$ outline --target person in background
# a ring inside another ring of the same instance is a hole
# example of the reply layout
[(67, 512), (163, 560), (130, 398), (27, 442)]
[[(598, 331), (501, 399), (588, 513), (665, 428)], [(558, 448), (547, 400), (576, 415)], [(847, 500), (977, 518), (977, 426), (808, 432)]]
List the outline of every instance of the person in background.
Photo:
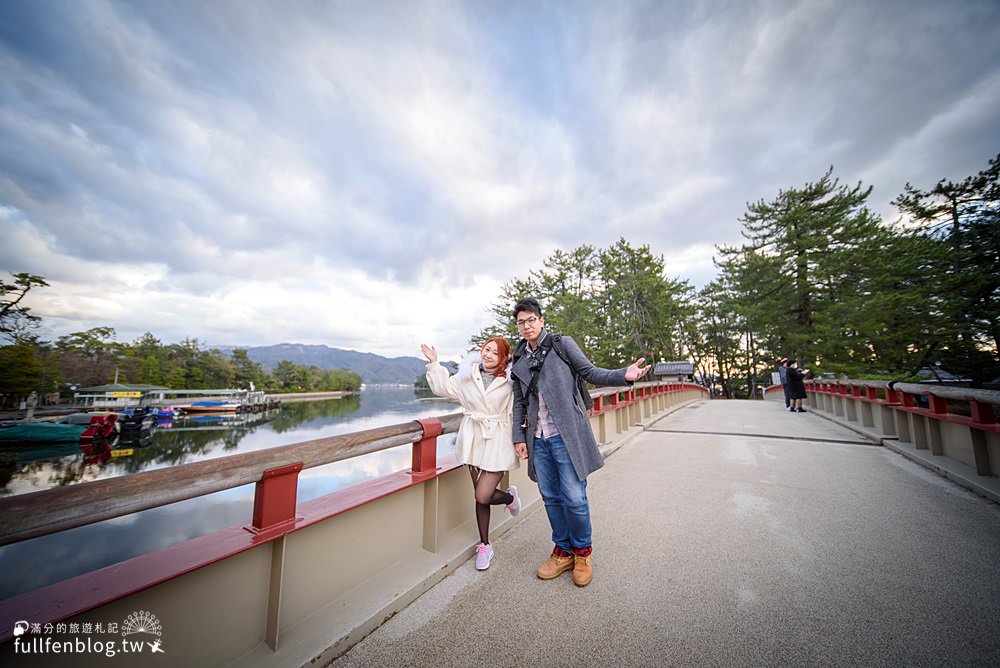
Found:
[(787, 383), (787, 367), (788, 357), (782, 357), (779, 362), (779, 376), (781, 384), (783, 388), (786, 409), (790, 407), (790, 402)]
[(802, 406), (802, 400), (807, 398), (804, 382), (805, 375), (809, 373), (809, 369), (803, 370), (799, 370), (797, 360), (791, 359), (787, 361), (787, 395), (790, 401), (790, 405), (788, 409), (791, 412), (807, 412)]
[(505, 492), (497, 489), (504, 473), (519, 467), (519, 460), (511, 441), (512, 387), (509, 376), (510, 344), (500, 336), (486, 341), (480, 351), (464, 359), (455, 375), (451, 375), (439, 362), (436, 348), (421, 343), (421, 351), (428, 361), (426, 375), (429, 387), (434, 394), (460, 403), (464, 415), (458, 430), (455, 443), (456, 458), (469, 469), (474, 490), (476, 519), (481, 543), (476, 548), (475, 567), (479, 570), (488, 570), (495, 552), (489, 540), (491, 505), (505, 505), (513, 517), (520, 513), (521, 503), (516, 486), (512, 485)]
[(589, 504), (586, 492), (588, 475), (604, 465), (575, 376), (597, 386), (624, 386), (642, 377), (651, 367), (642, 367), (643, 357), (626, 368), (612, 370), (595, 367), (571, 337), (547, 334), (539, 301), (527, 297), (514, 304), (513, 315), (523, 339), (517, 344), (512, 372), (514, 391), (513, 424), (513, 441), (519, 457), (528, 459), (528, 477), (537, 482), (551, 528), (554, 547), (548, 560), (536, 570), (537, 578), (550, 581), (572, 568), (574, 583), (582, 588), (592, 581), (592, 533)]
[(38, 396), (36, 391), (33, 391), (28, 395), (26, 403), (27, 405), (25, 419), (30, 420), (34, 419), (35, 410), (38, 404)]

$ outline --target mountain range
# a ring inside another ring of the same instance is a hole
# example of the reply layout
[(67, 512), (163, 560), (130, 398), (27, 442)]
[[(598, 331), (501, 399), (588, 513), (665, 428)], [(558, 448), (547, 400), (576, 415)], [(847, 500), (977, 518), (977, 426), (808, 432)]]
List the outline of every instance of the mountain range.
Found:
[(415, 357), (401, 357), (389, 358), (374, 354), (334, 348), (323, 345), (311, 345), (291, 343), (283, 343), (269, 346), (211, 346), (229, 355), (234, 348), (241, 347), (245, 349), (250, 359), (261, 364), (270, 373), (276, 365), (283, 360), (287, 360), (295, 364), (318, 367), (322, 369), (348, 369), (360, 375), (364, 384), (399, 384), (412, 385), (418, 376), (424, 373), (426, 368), (426, 360)]

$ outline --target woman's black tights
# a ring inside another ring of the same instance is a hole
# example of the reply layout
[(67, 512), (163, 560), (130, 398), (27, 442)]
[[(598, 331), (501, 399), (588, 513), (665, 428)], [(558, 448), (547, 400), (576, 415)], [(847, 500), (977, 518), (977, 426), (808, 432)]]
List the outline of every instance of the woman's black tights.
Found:
[(505, 472), (495, 472), (485, 471), (470, 465), (469, 469), (475, 493), (477, 525), (482, 543), (489, 543), (490, 505), (506, 505), (513, 502), (513, 496), (509, 493), (498, 490), (497, 487)]

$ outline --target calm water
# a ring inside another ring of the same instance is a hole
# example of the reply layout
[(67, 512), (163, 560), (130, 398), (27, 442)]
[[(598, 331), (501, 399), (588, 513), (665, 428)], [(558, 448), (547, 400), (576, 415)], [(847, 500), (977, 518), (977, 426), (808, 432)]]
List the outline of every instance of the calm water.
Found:
[[(455, 412), (458, 405), (434, 398), (420, 398), (410, 389), (368, 388), (358, 396), (331, 400), (289, 403), (269, 414), (191, 417), (160, 424), (146, 443), (118, 444), (117, 448), (131, 447), (132, 453), (121, 456), (108, 450), (84, 453), (79, 446), (0, 449), (0, 494), (7, 496), (220, 457)], [(0, 600), (42, 586), (231, 526), (250, 524), (254, 489), (253, 484), (0, 548)], [(299, 476), (298, 501), (306, 501), (362, 481), (404, 469), (410, 466), (411, 449), (409, 445), (303, 471)], [(439, 438), (439, 451), (450, 452), (454, 436)]]

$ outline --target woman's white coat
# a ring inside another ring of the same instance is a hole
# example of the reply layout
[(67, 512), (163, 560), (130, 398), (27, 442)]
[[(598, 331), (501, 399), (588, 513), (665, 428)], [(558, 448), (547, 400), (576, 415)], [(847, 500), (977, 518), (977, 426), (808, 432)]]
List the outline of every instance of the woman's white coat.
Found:
[(487, 471), (508, 471), (519, 467), (519, 460), (513, 447), (511, 428), (513, 395), (508, 368), (503, 376), (495, 378), (488, 388), (484, 388), (480, 368), (481, 359), (477, 352), (466, 357), (459, 366), (458, 372), (453, 376), (438, 362), (428, 363), (426, 377), (431, 390), (434, 394), (457, 401), (462, 407), (464, 415), (456, 436), (455, 449), (456, 458), (463, 464), (469, 464)]

